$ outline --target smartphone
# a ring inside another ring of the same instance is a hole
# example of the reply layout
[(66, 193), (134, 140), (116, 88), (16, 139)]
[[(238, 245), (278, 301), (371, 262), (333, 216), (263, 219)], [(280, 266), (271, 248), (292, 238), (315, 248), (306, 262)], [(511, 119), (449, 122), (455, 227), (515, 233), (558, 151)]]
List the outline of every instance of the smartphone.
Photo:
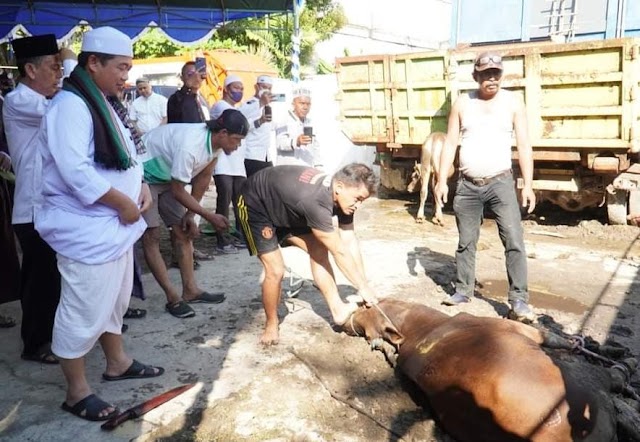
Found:
[(196, 71), (199, 73), (202, 78), (206, 77), (206, 59), (203, 57), (196, 57), (195, 62)]
[(271, 106), (267, 105), (265, 105), (264, 108), (264, 112), (265, 118), (269, 121), (271, 121), (272, 115), (272, 110)]
[(303, 130), (303, 134), (306, 136), (312, 137), (313, 135), (313, 130), (312, 126), (304, 126)]

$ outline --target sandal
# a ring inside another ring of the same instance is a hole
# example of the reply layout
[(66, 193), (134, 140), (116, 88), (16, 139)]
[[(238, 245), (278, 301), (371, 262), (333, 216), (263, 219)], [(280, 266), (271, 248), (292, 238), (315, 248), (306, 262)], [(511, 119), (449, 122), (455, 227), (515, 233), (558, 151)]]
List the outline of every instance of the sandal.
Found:
[(205, 261), (214, 260), (216, 256), (212, 254), (208, 254), (198, 249), (194, 249), (193, 254), (194, 260), (200, 260)]
[(186, 300), (186, 302), (191, 304), (194, 303), (206, 303), (215, 304), (222, 303), (226, 298), (225, 294), (221, 292), (217, 293), (209, 293), (204, 291), (192, 299)]
[(101, 416), (100, 413), (108, 408), (116, 408), (101, 399), (94, 394), (91, 394), (72, 406), (69, 406), (66, 401), (61, 404), (62, 410), (66, 411), (86, 420), (93, 421), (101, 421), (108, 420), (118, 415), (119, 411), (116, 409), (107, 415)]
[(38, 362), (44, 364), (54, 365), (59, 364), (59, 361), (51, 350), (50, 344), (44, 344), (35, 352), (30, 354), (24, 353), (21, 354), (21, 358), (24, 360)]
[(132, 363), (126, 371), (120, 375), (114, 376), (103, 373), (102, 378), (107, 381), (116, 381), (128, 379), (137, 379), (157, 377), (163, 374), (165, 370), (161, 367), (156, 367), (144, 364), (134, 359)]
[(133, 308), (128, 308), (126, 312), (123, 317), (123, 318), (128, 319), (137, 319), (145, 317), (147, 313), (147, 310), (143, 309)]
[(15, 326), (16, 325), (16, 321), (12, 318), (8, 316), (0, 315), (0, 328), (10, 328)]
[(182, 300), (175, 303), (167, 303), (165, 307), (168, 312), (175, 317), (180, 318), (187, 318), (195, 316), (195, 311), (184, 301)]

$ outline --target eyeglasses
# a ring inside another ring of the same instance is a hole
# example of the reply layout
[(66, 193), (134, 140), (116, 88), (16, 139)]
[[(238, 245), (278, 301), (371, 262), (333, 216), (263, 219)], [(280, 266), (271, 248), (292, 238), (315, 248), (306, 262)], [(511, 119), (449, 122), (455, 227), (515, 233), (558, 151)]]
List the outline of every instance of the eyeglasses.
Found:
[(475, 66), (480, 66), (488, 64), (492, 62), (495, 64), (500, 64), (502, 61), (502, 57), (499, 55), (490, 55), (492, 56), (487, 56), (480, 58), (476, 61)]

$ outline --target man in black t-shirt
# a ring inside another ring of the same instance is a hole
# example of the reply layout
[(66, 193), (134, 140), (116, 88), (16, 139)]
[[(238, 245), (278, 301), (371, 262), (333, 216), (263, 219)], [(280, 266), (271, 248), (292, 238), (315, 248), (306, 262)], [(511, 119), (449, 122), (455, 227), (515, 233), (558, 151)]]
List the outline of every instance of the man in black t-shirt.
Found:
[[(334, 321), (338, 325), (344, 324), (355, 309), (355, 304), (344, 303), (339, 295), (328, 253), (332, 255), (338, 267), (357, 290), (367, 304), (376, 303), (376, 297), (366, 280), (360, 251), (353, 227), (353, 217), (360, 204), (374, 192), (376, 178), (370, 168), (362, 164), (353, 163), (342, 168), (332, 177), (312, 168), (303, 166), (280, 166), (263, 169), (248, 178), (238, 202), (239, 217), (251, 255), (257, 255), (263, 264), (265, 275), (262, 285), (263, 306), (267, 317), (261, 343), (265, 345), (277, 344), (279, 338), (277, 310), (285, 268), (283, 258), (279, 246), (295, 245), (309, 253), (313, 278), (329, 307)], [(338, 217), (338, 230), (333, 225), (333, 215)]]
[(206, 76), (197, 71), (195, 62), (189, 60), (183, 67), (181, 71), (181, 77), (184, 86), (169, 97), (167, 105), (167, 123), (199, 123), (209, 120), (208, 108), (208, 104), (204, 98), (199, 94), (199, 90)]

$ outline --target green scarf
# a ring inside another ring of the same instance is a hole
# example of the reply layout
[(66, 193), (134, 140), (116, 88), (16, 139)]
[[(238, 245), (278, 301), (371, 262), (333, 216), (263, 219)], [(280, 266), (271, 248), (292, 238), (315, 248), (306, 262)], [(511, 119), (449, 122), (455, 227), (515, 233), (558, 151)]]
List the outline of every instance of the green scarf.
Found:
[(94, 132), (94, 161), (108, 169), (125, 170), (135, 165), (129, 153), (127, 146), (123, 144), (122, 136), (117, 127), (104, 96), (84, 68), (77, 65), (70, 76), (64, 80), (63, 89), (73, 93), (80, 97), (88, 107), (92, 117)]

